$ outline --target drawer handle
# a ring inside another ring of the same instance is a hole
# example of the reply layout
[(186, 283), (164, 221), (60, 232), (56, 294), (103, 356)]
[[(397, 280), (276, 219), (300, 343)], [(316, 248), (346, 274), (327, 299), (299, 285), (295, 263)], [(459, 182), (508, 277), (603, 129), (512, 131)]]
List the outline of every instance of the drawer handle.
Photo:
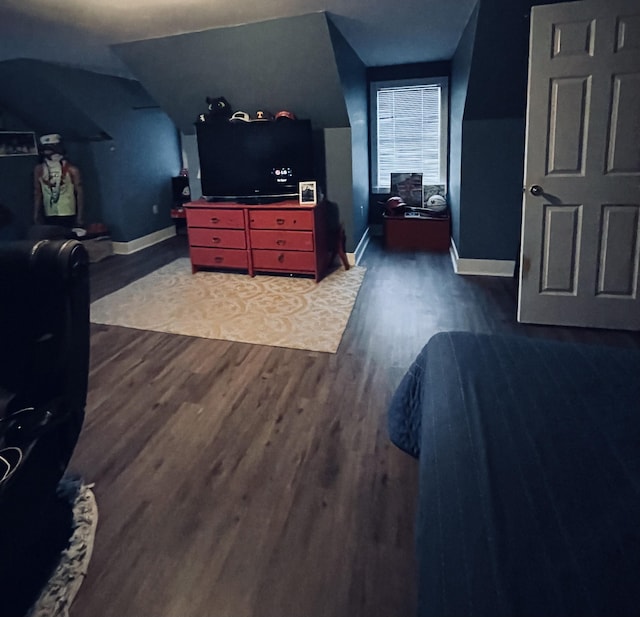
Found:
[(279, 218), (275, 220), (278, 225), (283, 225), (285, 222), (285, 220), (281, 218)]
[(212, 242), (213, 244), (217, 244), (221, 242), (221, 238), (219, 237), (212, 237)]
[(210, 220), (211, 223), (216, 224), (214, 223), (219, 223), (220, 219), (217, 217), (212, 217)]
[(214, 258), (214, 262), (217, 263), (222, 263), (224, 260), (224, 258), (219, 256), (217, 256)]
[(277, 258), (278, 262), (282, 264), (284, 262), (285, 256), (282, 252)]
[(286, 242), (285, 240), (280, 239), (276, 241), (276, 244), (279, 246), (283, 246), (287, 243)]

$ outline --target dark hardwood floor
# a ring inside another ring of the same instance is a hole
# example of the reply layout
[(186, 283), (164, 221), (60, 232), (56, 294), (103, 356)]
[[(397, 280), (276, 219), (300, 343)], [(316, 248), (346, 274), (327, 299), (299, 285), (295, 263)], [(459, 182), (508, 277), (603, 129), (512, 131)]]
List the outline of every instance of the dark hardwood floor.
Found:
[[(94, 483), (100, 517), (90, 569), (71, 610), (72, 617), (393, 617), (412, 616), (415, 608), (413, 526), (417, 487), (417, 463), (388, 442), (385, 409), (405, 370), (432, 334), (444, 330), (461, 329), (640, 347), (640, 334), (518, 325), (515, 320), (516, 285), (511, 279), (455, 276), (448, 254), (386, 253), (374, 239), (361, 262), (368, 270), (338, 353), (330, 354), (226, 342), (92, 324), (90, 384), (86, 421), (69, 470)], [(131, 256), (114, 256), (92, 266), (92, 298), (97, 299), (187, 252), (185, 237), (179, 237)]]

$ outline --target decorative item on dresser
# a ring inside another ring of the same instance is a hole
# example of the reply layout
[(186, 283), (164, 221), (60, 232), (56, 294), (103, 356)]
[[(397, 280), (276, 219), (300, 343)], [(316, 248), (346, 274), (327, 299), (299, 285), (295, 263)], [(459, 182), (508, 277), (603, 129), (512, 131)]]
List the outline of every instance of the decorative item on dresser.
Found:
[(319, 282), (329, 267), (332, 254), (327, 236), (326, 204), (300, 204), (294, 200), (284, 201), (272, 204), (243, 204), (232, 202), (211, 203), (204, 199), (185, 204), (192, 271), (209, 268), (218, 269), (246, 270), (251, 277), (260, 272), (312, 275)]

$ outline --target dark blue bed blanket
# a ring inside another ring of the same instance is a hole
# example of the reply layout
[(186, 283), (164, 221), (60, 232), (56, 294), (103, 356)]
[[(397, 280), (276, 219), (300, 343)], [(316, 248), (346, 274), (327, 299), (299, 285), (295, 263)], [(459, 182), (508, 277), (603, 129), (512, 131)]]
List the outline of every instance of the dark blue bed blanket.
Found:
[(640, 351), (503, 336), (453, 332), (435, 335), (426, 345), (396, 391), (388, 414), (390, 437), (397, 446), (420, 459), (420, 481), (416, 533), (419, 573), (419, 616), (581, 616), (640, 615)]

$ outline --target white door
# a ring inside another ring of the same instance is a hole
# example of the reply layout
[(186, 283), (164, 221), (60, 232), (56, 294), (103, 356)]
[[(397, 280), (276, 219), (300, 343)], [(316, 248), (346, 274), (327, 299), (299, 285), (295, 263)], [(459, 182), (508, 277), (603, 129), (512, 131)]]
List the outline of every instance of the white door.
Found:
[(523, 209), (518, 316), (520, 322), (640, 330), (639, 275), (640, 235), (640, 2), (636, 0), (585, 0), (532, 8)]

